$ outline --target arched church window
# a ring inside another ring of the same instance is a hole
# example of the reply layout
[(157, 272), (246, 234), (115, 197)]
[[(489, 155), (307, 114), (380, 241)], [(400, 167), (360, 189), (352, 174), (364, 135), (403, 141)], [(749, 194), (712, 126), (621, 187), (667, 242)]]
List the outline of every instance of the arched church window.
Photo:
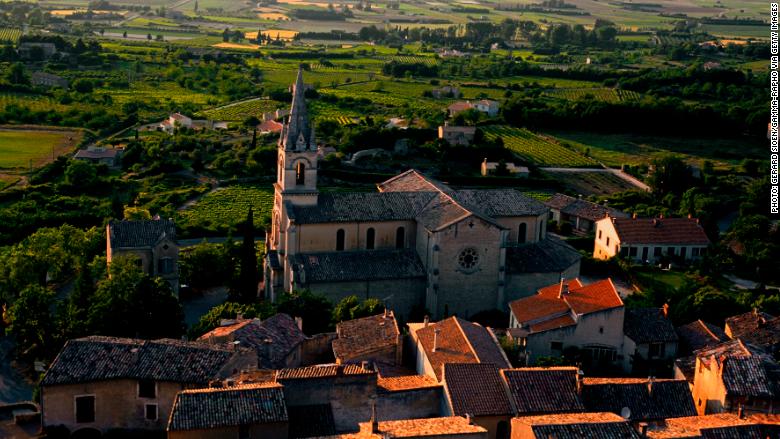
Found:
[(340, 229), (337, 231), (336, 238), (336, 250), (339, 251), (343, 251), (345, 248), (345, 233), (344, 229)]
[(401, 249), (405, 248), (405, 227), (401, 226), (397, 228), (396, 233), (396, 241), (395, 245), (397, 249)]
[(522, 222), (519, 226), (518, 233), (518, 243), (524, 243), (526, 242), (527, 230), (527, 224)]
[(366, 232), (366, 249), (369, 250), (373, 250), (375, 247), (375, 229), (373, 228), (368, 228)]
[(303, 162), (298, 162), (296, 166), (296, 185), (304, 185), (305, 183), (305, 166)]

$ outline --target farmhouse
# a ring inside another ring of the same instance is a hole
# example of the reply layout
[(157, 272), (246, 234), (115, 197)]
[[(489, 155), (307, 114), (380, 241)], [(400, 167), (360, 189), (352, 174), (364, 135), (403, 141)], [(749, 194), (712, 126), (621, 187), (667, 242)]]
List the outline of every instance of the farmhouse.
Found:
[(616, 209), (611, 208), (591, 202), (559, 193), (557, 193), (544, 203), (550, 208), (550, 219), (559, 223), (566, 222), (570, 223), (575, 230), (586, 232), (590, 232), (594, 230), (595, 222), (608, 216), (619, 218), (628, 218), (629, 215)]
[(117, 257), (131, 256), (137, 258), (140, 268), (147, 274), (161, 277), (169, 282), (174, 292), (178, 293), (179, 287), (179, 281), (178, 258), (179, 248), (176, 238), (176, 230), (173, 221), (160, 219), (136, 221), (124, 220), (120, 221), (112, 220), (106, 225), (107, 253), (107, 264), (111, 264), (112, 260)]
[(462, 126), (453, 126), (446, 124), (438, 127), (438, 138), (441, 139), (454, 146), (467, 146), (471, 144), (475, 137), (476, 127)]
[(33, 85), (47, 87), (57, 87), (67, 89), (69, 85), (68, 80), (60, 76), (53, 74), (45, 72), (38, 71), (31, 74), (31, 82)]
[(73, 159), (87, 161), (97, 164), (104, 164), (110, 167), (117, 167), (120, 163), (121, 156), (124, 150), (123, 148), (108, 148), (100, 146), (91, 145), (87, 149), (83, 149), (76, 152)]
[(593, 257), (599, 259), (608, 259), (617, 255), (634, 260), (641, 263), (648, 261), (653, 262), (665, 257), (670, 258), (677, 258), (687, 261), (698, 259), (703, 256), (710, 243), (709, 239), (697, 219), (689, 218), (624, 218), (606, 217), (596, 222), (596, 233)]
[(468, 317), (481, 311), (504, 308), (509, 301), (528, 295), (563, 276), (576, 277), (579, 273), (580, 256), (574, 249), (559, 240), (546, 236), (547, 207), (513, 189), (457, 190), (411, 169), (380, 184), (376, 193), (318, 193), (317, 166), (319, 154), (303, 93), (303, 80), (300, 72), (293, 90), (292, 111), (280, 134), (278, 153), (278, 170), (271, 230), (266, 240), (265, 294), (272, 301), (283, 292), (306, 288), (335, 301), (352, 294), (383, 299), (398, 319), (405, 319), (413, 309), (427, 308), (435, 318), (456, 315)]
[[(524, 166), (519, 166), (513, 163), (509, 162), (510, 163), (505, 163), (506, 167), (506, 171), (509, 175), (522, 178), (527, 178), (529, 175), (529, 168)], [(488, 162), (487, 158), (485, 158), (481, 165), (480, 171), (482, 176), (492, 175), (496, 175), (497, 171), (500, 167), (500, 162)]]

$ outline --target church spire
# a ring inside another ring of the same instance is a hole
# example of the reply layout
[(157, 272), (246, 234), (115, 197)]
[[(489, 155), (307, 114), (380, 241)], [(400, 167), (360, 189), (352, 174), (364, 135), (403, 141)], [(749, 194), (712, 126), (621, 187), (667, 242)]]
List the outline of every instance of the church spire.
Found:
[(289, 117), (282, 131), (280, 139), (280, 144), (287, 150), (297, 150), (316, 149), (314, 142), (313, 130), (310, 124), (307, 106), (305, 99), (305, 85), (303, 81), (303, 68), (299, 67), (296, 80), (292, 88), (292, 103)]

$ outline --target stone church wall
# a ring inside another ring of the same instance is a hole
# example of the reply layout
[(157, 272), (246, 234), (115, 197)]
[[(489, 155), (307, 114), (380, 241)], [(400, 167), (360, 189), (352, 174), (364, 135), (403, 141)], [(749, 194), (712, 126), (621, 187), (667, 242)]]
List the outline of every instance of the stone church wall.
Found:
[(425, 290), (425, 278), (413, 278), (411, 279), (397, 279), (373, 281), (335, 282), (310, 283), (306, 286), (314, 293), (324, 295), (334, 304), (351, 295), (355, 295), (362, 299), (369, 298), (376, 298), (385, 301), (388, 307), (393, 310), (400, 323), (407, 321), (412, 310), (423, 306)]

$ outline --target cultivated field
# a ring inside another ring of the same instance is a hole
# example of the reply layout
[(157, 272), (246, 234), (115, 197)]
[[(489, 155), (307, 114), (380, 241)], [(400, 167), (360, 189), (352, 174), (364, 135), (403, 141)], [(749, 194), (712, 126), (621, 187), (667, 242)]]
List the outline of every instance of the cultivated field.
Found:
[(273, 191), (270, 185), (265, 186), (247, 185), (235, 185), (217, 189), (207, 194), (191, 206), (179, 212), (182, 220), (190, 225), (216, 230), (225, 230), (233, 228), (244, 220), (250, 207), (254, 208), (254, 218), (256, 226), (260, 226), (262, 218), (270, 214), (273, 207)]
[(82, 131), (29, 128), (16, 128), (0, 127), (0, 168), (9, 169), (19, 168), (36, 167), (44, 165), (58, 156), (71, 151), (77, 146), (83, 135)]
[(502, 137), (505, 147), (534, 164), (539, 166), (560, 167), (591, 167), (599, 165), (596, 161), (581, 154), (574, 150), (565, 147), (555, 141), (533, 133), (525, 129), (502, 126), (488, 126), (483, 128), (488, 139)]

